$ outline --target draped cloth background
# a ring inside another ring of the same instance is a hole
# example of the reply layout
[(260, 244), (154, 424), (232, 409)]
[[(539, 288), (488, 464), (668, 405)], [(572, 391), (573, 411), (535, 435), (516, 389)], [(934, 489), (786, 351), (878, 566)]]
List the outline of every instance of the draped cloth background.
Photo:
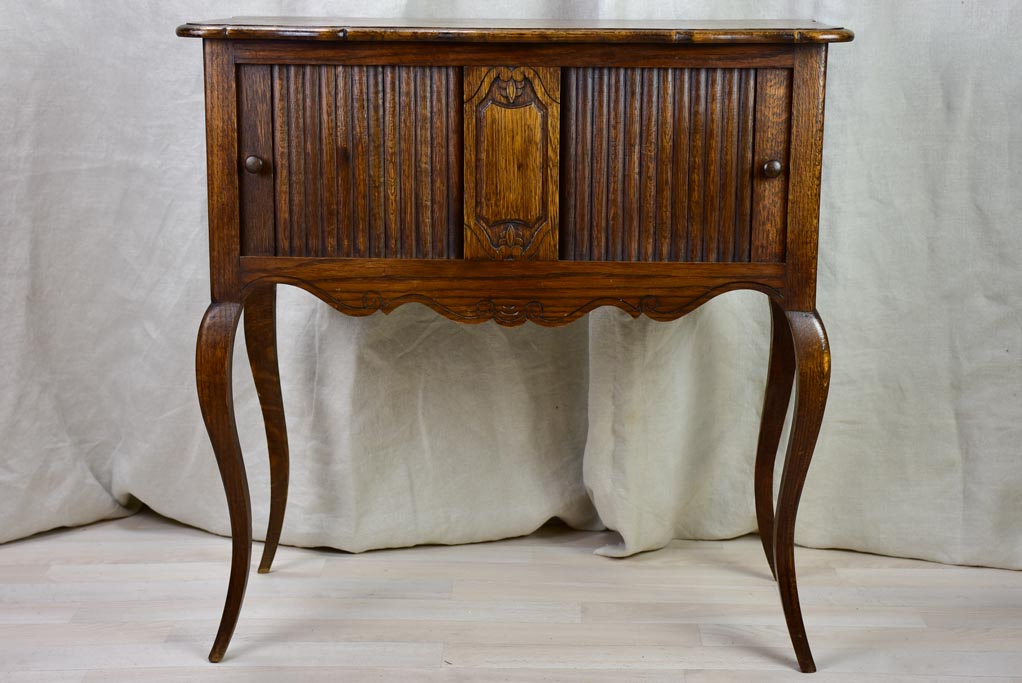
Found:
[[(812, 17), (855, 29), (856, 42), (831, 48), (823, 193), (819, 306), (834, 346), (831, 399), (800, 511), (796, 537), (800, 544), (1022, 569), (1022, 89), (1019, 2), (760, 1), (559, 3), (530, 0), (411, 2), (23, 2), (4, 0), (0, 33), (0, 262), (3, 274), (0, 351), (0, 541), (130, 513), (140, 501), (165, 515), (220, 534), (228, 531), (225, 499), (194, 396), (194, 334), (208, 300), (201, 42), (173, 37), (182, 21), (234, 14), (433, 16), (486, 16), (662, 18)], [(415, 305), (365, 319), (348, 319), (301, 292), (283, 287), (279, 296), (283, 388), (292, 444), (292, 484), (283, 542), (348, 549), (486, 540), (528, 533), (554, 515), (580, 527), (616, 529), (622, 542), (603, 551), (622, 555), (661, 546), (673, 538), (728, 538), (755, 530), (751, 470), (766, 368), (769, 317), (764, 296), (748, 292), (727, 294), (676, 323), (658, 324), (605, 308), (565, 328), (462, 326)], [(257, 537), (265, 527), (268, 491), (265, 442), (243, 346), (238, 345), (235, 368), (238, 424), (248, 463)]]

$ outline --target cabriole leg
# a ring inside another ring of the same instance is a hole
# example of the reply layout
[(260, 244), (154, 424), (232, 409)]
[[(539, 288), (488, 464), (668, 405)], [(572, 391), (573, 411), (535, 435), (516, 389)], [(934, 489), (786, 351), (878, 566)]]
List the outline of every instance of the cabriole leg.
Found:
[(268, 445), (270, 484), (271, 489), (269, 519), (262, 556), (258, 571), (263, 574), (269, 572), (279, 543), (287, 500), (289, 479), (289, 455), (285, 417), (281, 392), (276, 339), (275, 293), (276, 284), (255, 289), (248, 297), (245, 304), (244, 327), (248, 356), (262, 411)]
[(829, 390), (830, 354), (827, 337), (822, 321), (816, 312), (787, 311), (786, 315), (791, 334), (796, 362), (796, 375), (794, 413), (778, 498), (773, 540), (773, 552), (777, 582), (789, 632), (801, 671), (808, 673), (816, 670), (806, 635), (799, 602), (794, 561), (794, 534), (797, 511), (801, 494), (819, 432)]
[(251, 556), (252, 531), (249, 489), (236, 427), (233, 403), (232, 380), (232, 354), (237, 327), (242, 308), (240, 302), (212, 303), (207, 310), (199, 329), (196, 353), (196, 376), (200, 407), (216, 458), (226, 493), (232, 533), (232, 561), (228, 589), (221, 622), (209, 658), (210, 662), (218, 662), (223, 658), (236, 626), (246, 587)]
[(770, 350), (769, 366), (756, 456), (754, 481), (755, 503), (759, 533), (764, 550), (772, 575), (776, 578), (773, 550), (774, 526), (773, 476), (776, 457), (790, 398), (795, 370), (795, 359), (791, 333), (784, 311), (776, 302), (770, 300), (772, 338)]

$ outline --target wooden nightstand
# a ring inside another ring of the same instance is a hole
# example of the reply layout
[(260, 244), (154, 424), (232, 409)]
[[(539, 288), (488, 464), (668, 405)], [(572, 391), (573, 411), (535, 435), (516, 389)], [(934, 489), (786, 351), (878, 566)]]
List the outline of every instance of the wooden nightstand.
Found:
[[(272, 503), (260, 573), (269, 570), (279, 539), (287, 495), (288, 451), (276, 356), (275, 287), (279, 282), (304, 288), (345, 314), (362, 316), (417, 301), (456, 321), (561, 326), (604, 304), (660, 320), (675, 320), (723, 291), (752, 288), (769, 296), (773, 323), (771, 354), (754, 483), (760, 536), (777, 585), (800, 669), (815, 671), (799, 605), (792, 549), (796, 512), (826, 403), (831, 365), (826, 335), (815, 305), (817, 242), (827, 43), (852, 40), (852, 32), (811, 22), (603, 23), (514, 22), (498, 26), (459, 21), (413, 24), (398, 21), (241, 18), (182, 25), (177, 35), (204, 38), (212, 300), (199, 330), (196, 359), (199, 400), (226, 489), (233, 537), (233, 557), (226, 606), (209, 660), (222, 659), (237, 623), (247, 581), (252, 539), (249, 491), (233, 413), (231, 361), (236, 328), (244, 306), (247, 345), (269, 439)], [(773, 466), (794, 379), (796, 391), (794, 420), (775, 512), (772, 490)]]

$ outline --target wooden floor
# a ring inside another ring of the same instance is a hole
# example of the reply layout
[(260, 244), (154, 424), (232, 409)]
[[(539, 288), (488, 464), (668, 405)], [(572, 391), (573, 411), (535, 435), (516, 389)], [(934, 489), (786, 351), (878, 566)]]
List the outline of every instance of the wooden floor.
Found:
[(0, 547), (0, 679), (5, 683), (220, 681), (226, 682), (483, 681), (683, 681), (688, 683), (730, 681), (1022, 681), (1022, 572), (948, 566), (839, 551), (796, 549), (806, 624), (820, 672), (809, 678), (797, 673), (776, 592), (756, 536), (725, 542), (675, 542), (666, 549), (619, 561), (592, 555), (593, 549), (609, 541), (610, 535), (549, 526), (532, 536), (487, 544), (380, 551), (358, 555), (281, 547), (271, 575), (252, 575), (238, 630), (225, 660), (216, 666), (204, 660), (218, 621), (227, 578), (230, 541), (145, 513), (126, 519), (48, 533)]

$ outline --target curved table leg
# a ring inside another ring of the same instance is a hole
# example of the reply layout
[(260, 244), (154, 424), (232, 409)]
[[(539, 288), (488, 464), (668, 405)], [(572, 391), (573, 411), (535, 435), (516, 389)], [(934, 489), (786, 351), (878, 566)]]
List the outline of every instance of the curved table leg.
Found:
[(214, 663), (222, 659), (234, 632), (245, 593), (251, 556), (252, 531), (249, 489), (235, 422), (232, 386), (232, 355), (237, 326), (242, 308), (240, 302), (212, 303), (207, 310), (199, 329), (196, 352), (196, 377), (200, 407), (213, 448), (226, 492), (232, 535), (232, 561), (228, 589), (221, 622), (208, 659)]
[(289, 455), (285, 417), (281, 392), (277, 352), (275, 304), (276, 284), (254, 289), (245, 302), (244, 329), (248, 356), (263, 415), (268, 447), (271, 497), (268, 526), (258, 573), (269, 573), (279, 542), (287, 501), (289, 478)]
[(779, 493), (773, 540), (773, 553), (780, 596), (790, 636), (801, 670), (808, 673), (816, 670), (806, 635), (799, 602), (794, 563), (794, 533), (797, 510), (801, 494), (820, 428), (828, 394), (830, 373), (830, 353), (827, 337), (822, 321), (816, 312), (788, 311), (786, 315), (791, 333), (796, 361), (795, 409)]
[(776, 578), (773, 550), (774, 523), (773, 477), (775, 461), (785, 418), (788, 409), (795, 369), (795, 358), (791, 334), (785, 314), (779, 304), (770, 300), (772, 334), (769, 365), (756, 457), (754, 482), (756, 512), (760, 537), (772, 575)]

